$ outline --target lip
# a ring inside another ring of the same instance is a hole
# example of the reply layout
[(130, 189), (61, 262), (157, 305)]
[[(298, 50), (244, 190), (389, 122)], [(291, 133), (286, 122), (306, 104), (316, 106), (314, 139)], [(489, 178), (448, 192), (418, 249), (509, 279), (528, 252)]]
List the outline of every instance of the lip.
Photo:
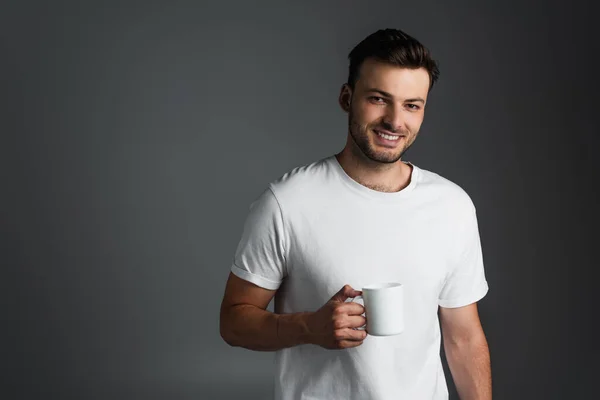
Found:
[(375, 132), (377, 132), (385, 134), (391, 136), (405, 136), (400, 134), (389, 132), (391, 131), (382, 130), (378, 129), (374, 129)]
[[(398, 134), (392, 133), (388, 131), (382, 130), (373, 130), (375, 133), (376, 140), (381, 144), (387, 147), (395, 147), (402, 139), (405, 135)], [(399, 137), (399, 139), (393, 140), (389, 140), (382, 137), (377, 134), (378, 132), (381, 133), (385, 134), (390, 136)]]

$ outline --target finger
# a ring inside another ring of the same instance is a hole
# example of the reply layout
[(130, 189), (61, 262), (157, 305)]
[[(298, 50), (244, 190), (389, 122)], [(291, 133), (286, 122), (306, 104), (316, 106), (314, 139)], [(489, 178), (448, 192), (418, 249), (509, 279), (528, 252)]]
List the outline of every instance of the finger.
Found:
[(360, 315), (354, 316), (350, 316), (346, 315), (341, 318), (334, 318), (333, 325), (336, 330), (348, 328), (352, 329), (364, 326), (366, 323), (366, 318)]
[(358, 296), (362, 294), (362, 292), (357, 290), (355, 290), (349, 285), (347, 284), (339, 290), (332, 298), (332, 300), (340, 302), (343, 302), (349, 298)]
[(347, 327), (353, 329), (355, 328), (359, 328), (365, 326), (366, 322), (366, 318), (362, 316), (352, 316), (347, 318)]
[(363, 305), (362, 305), (358, 303), (351, 302), (353, 303), (345, 303), (343, 307), (343, 311), (348, 315), (352, 315), (356, 316), (357, 315), (361, 315), (365, 313), (365, 309)]
[(338, 304), (335, 306), (334, 313), (340, 315), (361, 315), (365, 313), (365, 309), (363, 305), (358, 303), (350, 302), (346, 303)]
[(367, 335), (367, 332), (362, 330), (357, 330), (349, 328), (340, 329), (335, 331), (334, 336), (337, 341), (361, 341), (365, 339)]
[(339, 342), (338, 343), (338, 348), (341, 349), (345, 349), (357, 347), (363, 344), (363, 341), (350, 341), (344, 340)]

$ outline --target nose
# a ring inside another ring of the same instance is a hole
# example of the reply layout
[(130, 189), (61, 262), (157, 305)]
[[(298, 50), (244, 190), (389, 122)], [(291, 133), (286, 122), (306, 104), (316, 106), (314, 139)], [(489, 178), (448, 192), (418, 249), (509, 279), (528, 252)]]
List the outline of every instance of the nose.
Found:
[(387, 108), (386, 113), (383, 121), (385, 129), (394, 132), (401, 131), (404, 126), (404, 120), (401, 108), (395, 106), (391, 106)]

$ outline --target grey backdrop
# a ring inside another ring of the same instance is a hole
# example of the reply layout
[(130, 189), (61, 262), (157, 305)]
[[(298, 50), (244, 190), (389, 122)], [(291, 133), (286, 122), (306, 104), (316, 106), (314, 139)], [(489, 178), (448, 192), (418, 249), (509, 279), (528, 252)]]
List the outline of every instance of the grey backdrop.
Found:
[(590, 324), (598, 317), (592, 294), (598, 284), (587, 276), (597, 265), (598, 179), (597, 79), (591, 55), (599, 49), (590, 6), (583, 2), (487, 2), (404, 2), (390, 1), (246, 2), (3, 2), (0, 11), (2, 119), (1, 134), (2, 364), (2, 388), (14, 399), (204, 399), (271, 398), (273, 355), (228, 347), (219, 337), (218, 314), (223, 288), (249, 205), (271, 181), (292, 168), (338, 152), (345, 143), (346, 119), (335, 101), (347, 73), (347, 53), (363, 37), (379, 28), (399, 27), (426, 43), (440, 63), (441, 80), (432, 92), (424, 126), (406, 159), (457, 182), (471, 195), (477, 207), (490, 291), (479, 307), (491, 349), (495, 399), (590, 399), (597, 372), (596, 340)]

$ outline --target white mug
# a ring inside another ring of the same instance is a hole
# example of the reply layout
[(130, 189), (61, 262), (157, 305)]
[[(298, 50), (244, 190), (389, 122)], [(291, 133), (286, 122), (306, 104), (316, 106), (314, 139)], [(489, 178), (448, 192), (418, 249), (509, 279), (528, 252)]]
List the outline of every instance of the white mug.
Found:
[(404, 317), (403, 288), (402, 284), (390, 282), (369, 285), (362, 288), (363, 296), (357, 296), (353, 299), (362, 298), (364, 303), (366, 320), (366, 330), (369, 335), (378, 336), (387, 336), (396, 335), (402, 333), (404, 329)]

